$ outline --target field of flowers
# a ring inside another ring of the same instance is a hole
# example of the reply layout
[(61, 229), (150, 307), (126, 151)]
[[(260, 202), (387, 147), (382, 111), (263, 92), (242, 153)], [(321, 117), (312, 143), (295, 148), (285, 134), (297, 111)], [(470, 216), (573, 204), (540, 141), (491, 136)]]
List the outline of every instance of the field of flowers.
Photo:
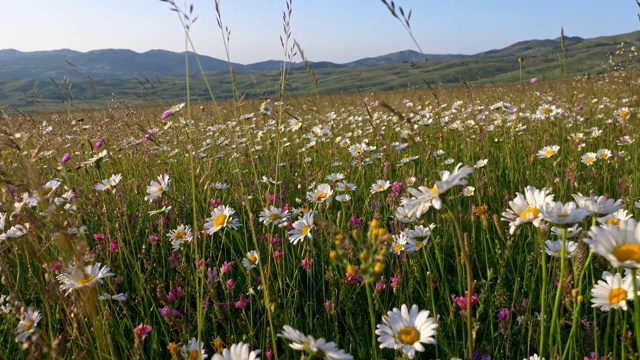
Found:
[(639, 208), (637, 82), (632, 72), (592, 78), (577, 78), (556, 83), (532, 82), (526, 84), (319, 97), (288, 97), (240, 102), (177, 105), (166, 110), (115, 103), (108, 109), (78, 113), (6, 115), (2, 120), (0, 231), (0, 354), (4, 359), (37, 358), (312, 359), (452, 358), (495, 359), (563, 358), (610, 359), (635, 358), (639, 352), (640, 310), (635, 269), (640, 265), (640, 231), (634, 218)]

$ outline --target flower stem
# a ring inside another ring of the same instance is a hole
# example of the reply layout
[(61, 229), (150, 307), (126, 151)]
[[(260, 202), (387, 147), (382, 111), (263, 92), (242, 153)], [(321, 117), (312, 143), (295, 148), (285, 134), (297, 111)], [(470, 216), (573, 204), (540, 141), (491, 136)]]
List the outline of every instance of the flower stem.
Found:
[(376, 329), (376, 320), (374, 310), (372, 289), (371, 288), (371, 282), (366, 280), (365, 285), (367, 296), (368, 304), (370, 320), (371, 332), (371, 339), (372, 359), (377, 360), (378, 358), (376, 335), (375, 331)]
[[(554, 330), (556, 330), (556, 334), (555, 334), (558, 339), (560, 338), (560, 329), (558, 315), (559, 317), (560, 304), (561, 296), (563, 289), (566, 263), (564, 254), (566, 250), (566, 236), (567, 232), (566, 228), (563, 228), (562, 233), (562, 247), (560, 261), (560, 275), (558, 283), (552, 316), (551, 324), (549, 341), (550, 351), (553, 352)], [(560, 347), (560, 340), (555, 344)]]
[(634, 327), (634, 337), (636, 340), (636, 352), (640, 352), (640, 299), (638, 296), (638, 290), (637, 269), (632, 267), (631, 272), (634, 296), (634, 313), (633, 317)]

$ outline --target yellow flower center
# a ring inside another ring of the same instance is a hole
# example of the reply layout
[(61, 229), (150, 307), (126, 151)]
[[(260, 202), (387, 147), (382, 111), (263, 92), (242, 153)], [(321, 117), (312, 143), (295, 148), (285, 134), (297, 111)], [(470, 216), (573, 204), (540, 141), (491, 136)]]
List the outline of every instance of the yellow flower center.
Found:
[(33, 319), (29, 319), (24, 322), (23, 327), (24, 332), (27, 332), (33, 328), (35, 324), (35, 320)]
[(225, 214), (220, 214), (216, 216), (213, 222), (213, 223), (215, 227), (224, 226), (226, 222), (227, 218), (227, 215)]
[(344, 191), (346, 191), (350, 190), (350, 186), (348, 185), (343, 185), (343, 187), (342, 187)]
[(640, 245), (627, 243), (616, 247), (612, 252), (612, 254), (618, 261), (623, 262), (631, 260), (640, 263)]
[(327, 196), (328, 195), (327, 192), (319, 192), (315, 197), (316, 201), (324, 201), (324, 200)]
[(567, 251), (563, 251), (562, 249), (557, 249), (559, 250), (554, 251), (554, 253), (559, 255), (563, 255), (567, 254)]
[(544, 115), (550, 115), (551, 113), (551, 109), (549, 108), (544, 108), (543, 111)]
[(89, 283), (93, 280), (94, 280), (96, 276), (93, 274), (87, 274), (77, 281), (79, 285), (85, 285)]
[(630, 113), (627, 111), (621, 111), (619, 114), (619, 116), (623, 118), (628, 117)]
[(466, 191), (467, 195), (473, 195), (473, 190), (469, 189)]
[(394, 251), (401, 251), (403, 249), (403, 245), (398, 243), (398, 245), (397, 243), (394, 247)]
[(417, 341), (419, 340), (419, 333), (415, 328), (411, 327), (407, 327), (400, 330), (400, 331), (398, 335), (398, 340), (404, 344), (408, 345), (412, 345), (413, 344)]
[(281, 215), (277, 213), (273, 213), (268, 216), (268, 218), (273, 221), (274, 221), (282, 219)]
[(550, 149), (545, 152), (544, 151), (544, 156), (546, 157), (550, 157), (554, 155), (556, 152), (555, 150), (551, 149)]
[(247, 258), (250, 264), (256, 264), (257, 262), (257, 257), (256, 255), (252, 255)]
[(189, 352), (189, 356), (188, 359), (191, 360), (196, 360), (200, 359), (200, 355), (201, 355), (200, 351), (198, 349), (194, 349)]
[(186, 234), (185, 231), (179, 230), (174, 232), (174, 237), (175, 239), (179, 239), (183, 238)]
[(562, 214), (557, 214), (557, 217), (560, 219), (564, 219), (569, 217), (569, 214), (564, 214), (560, 213)]
[(163, 186), (158, 186), (158, 187), (155, 192), (157, 194), (155, 195), (161, 194), (164, 190)]
[(385, 186), (383, 185), (379, 185), (377, 188), (378, 191), (382, 191), (385, 190)]
[(423, 242), (421, 241), (415, 241), (415, 247), (421, 247), (423, 246)]
[(608, 154), (605, 152), (604, 152), (600, 154), (600, 157), (604, 159), (608, 157)]
[(610, 303), (615, 305), (623, 301), (627, 298), (628, 294), (628, 293), (625, 289), (621, 288), (615, 288), (610, 291), (608, 295), (608, 300)]
[(39, 191), (39, 195), (40, 197), (44, 197), (50, 194), (53, 190), (53, 188), (51, 187), (45, 187)]
[(596, 159), (592, 156), (589, 156), (584, 160), (588, 163), (590, 163), (594, 161)]
[(308, 233), (311, 227), (311, 225), (305, 225), (301, 230), (301, 235), (306, 236)]
[(606, 224), (612, 224), (618, 226), (620, 221), (618, 218), (611, 218), (606, 221)]
[(520, 214), (520, 217), (527, 219), (533, 219), (537, 218), (540, 214), (540, 210), (538, 208), (532, 207), (530, 207), (526, 209)]

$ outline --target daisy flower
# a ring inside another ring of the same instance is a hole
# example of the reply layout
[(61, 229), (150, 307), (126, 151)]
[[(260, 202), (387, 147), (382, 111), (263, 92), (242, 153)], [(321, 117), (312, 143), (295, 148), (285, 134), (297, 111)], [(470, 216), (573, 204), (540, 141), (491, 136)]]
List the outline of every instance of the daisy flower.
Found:
[(102, 284), (104, 279), (102, 278), (114, 276), (115, 274), (109, 272), (110, 268), (107, 266), (101, 266), (101, 263), (95, 263), (97, 264), (84, 266), (70, 266), (65, 272), (58, 275), (57, 278), (60, 283), (60, 290), (67, 290), (67, 296), (72, 290), (86, 287), (94, 287), (97, 283)]
[(298, 130), (302, 125), (302, 122), (298, 119), (293, 118), (295, 119), (289, 119), (289, 130), (293, 132)]
[(373, 185), (372, 183), (370, 191), (372, 194), (375, 193), (385, 191), (390, 186), (390, 182), (386, 180), (377, 180)]
[(171, 180), (167, 174), (163, 174), (157, 177), (158, 182), (152, 180), (147, 188), (147, 192), (149, 195), (145, 196), (145, 200), (152, 202), (162, 197), (162, 195), (164, 192), (169, 190), (169, 184)]
[(103, 179), (101, 184), (96, 184), (94, 187), (95, 190), (101, 191), (114, 190), (116, 185), (119, 183), (122, 178), (122, 174), (116, 174), (118, 175), (113, 175), (108, 179)]
[(258, 254), (255, 250), (252, 250), (247, 253), (245, 258), (243, 258), (242, 263), (244, 267), (248, 270), (255, 268), (259, 261)]
[(104, 294), (97, 296), (98, 300), (102, 301), (107, 300), (125, 301), (128, 299), (127, 298), (126, 294), (122, 293), (117, 294), (115, 295), (111, 295), (107, 293), (102, 293)]
[(532, 186), (527, 186), (524, 191), (524, 195), (520, 193), (516, 193), (516, 198), (508, 203), (511, 208), (502, 213), (502, 220), (510, 222), (510, 234), (514, 233), (517, 226), (526, 223), (533, 223), (534, 226), (539, 227), (542, 219), (541, 212), (542, 207), (547, 203), (553, 201), (554, 195), (552, 194), (547, 194), (546, 188), (538, 189)]
[(33, 333), (34, 333), (37, 325), (42, 318), (42, 316), (39, 311), (29, 308), (23, 315), (16, 329), (17, 336), (16, 337), (16, 341), (24, 341)]
[(335, 173), (328, 175), (326, 178), (328, 181), (335, 182), (342, 180), (345, 178), (345, 175), (341, 173)]
[(620, 221), (628, 220), (634, 216), (627, 211), (628, 210), (621, 209), (604, 217), (597, 218), (598, 223), (603, 224), (601, 225), (607, 224), (619, 225)]
[(307, 200), (317, 203), (329, 202), (332, 198), (333, 192), (329, 184), (324, 183), (317, 186), (316, 190), (311, 192), (307, 193)]
[(405, 244), (406, 246), (408, 240), (407, 236), (403, 233), (393, 235), (393, 240), (391, 246), (389, 250), (398, 255), (400, 255), (405, 249)]
[(170, 206), (164, 206), (160, 209), (156, 210), (152, 210), (147, 213), (150, 215), (154, 215), (163, 213), (167, 213), (173, 208)]
[(211, 187), (217, 190), (224, 190), (230, 187), (229, 186), (229, 185), (225, 183), (217, 182), (210, 185)]
[(288, 210), (284, 210), (271, 205), (270, 204), (269, 208), (265, 208), (260, 214), (259, 220), (266, 225), (275, 224), (273, 225), (278, 225), (285, 222), (289, 218), (289, 214)]
[(167, 236), (171, 239), (172, 246), (174, 251), (178, 250), (183, 242), (190, 242), (193, 238), (192, 230), (191, 230), (190, 226), (182, 224), (176, 229), (172, 230)]
[(462, 194), (465, 196), (470, 196), (474, 195), (475, 188), (471, 186), (468, 186), (463, 189)]
[(407, 185), (408, 186), (413, 186), (415, 183), (417, 179), (415, 176), (411, 176), (405, 180), (405, 182)]
[(535, 354), (531, 356), (527, 359), (527, 358), (522, 359), (525, 360), (545, 360), (545, 358), (544, 357), (540, 357), (536, 354)]
[(182, 345), (181, 352), (182, 358), (192, 360), (205, 360), (208, 356), (204, 348), (204, 343), (199, 341), (195, 337), (190, 339), (187, 345)]
[(481, 168), (486, 166), (488, 162), (488, 159), (481, 159), (483, 160), (478, 160), (474, 166), (475, 169)]
[(551, 201), (544, 204), (544, 206), (540, 209), (540, 213), (544, 221), (557, 227), (570, 227), (584, 220), (588, 216), (593, 214), (585, 207), (580, 207), (574, 202), (563, 203), (559, 202)]
[(617, 142), (618, 145), (629, 145), (635, 141), (636, 140), (627, 135), (618, 139)]
[(235, 210), (230, 207), (224, 206), (226, 205), (222, 205), (215, 208), (211, 213), (212, 217), (207, 219), (205, 224), (205, 228), (210, 236), (224, 227), (230, 227), (236, 231), (241, 225), (235, 217), (233, 217)]
[(416, 351), (423, 352), (425, 349), (422, 344), (435, 344), (436, 329), (438, 326), (434, 318), (429, 317), (429, 311), (425, 310), (419, 310), (418, 306), (414, 304), (409, 310), (404, 303), (400, 309), (395, 308), (382, 317), (383, 323), (377, 325), (376, 335), (379, 335), (380, 348), (389, 348), (399, 350), (410, 359), (414, 359)]
[(596, 153), (590, 152), (586, 152), (588, 153), (583, 154), (581, 158), (581, 162), (589, 166), (593, 164), (598, 158), (598, 156)]
[(640, 230), (634, 218), (626, 220), (620, 220), (617, 226), (611, 223), (600, 226), (592, 226), (588, 233), (588, 238), (584, 240), (591, 248), (593, 252), (606, 258), (610, 262), (613, 267), (640, 268)]
[(545, 245), (545, 252), (549, 255), (553, 257), (560, 257), (564, 254), (564, 258), (569, 259), (575, 257), (576, 253), (575, 252), (577, 248), (577, 243), (573, 241), (567, 241), (565, 245), (565, 249), (563, 253), (562, 248), (562, 240), (553, 241), (551, 240), (546, 240)]
[(577, 142), (583, 139), (584, 135), (583, 133), (573, 133), (568, 136), (569, 141), (570, 140), (574, 140), (573, 141)]
[(348, 191), (352, 191), (356, 190), (356, 186), (355, 184), (344, 181), (340, 181), (342, 182), (337, 183), (337, 190), (340, 191), (344, 192)]
[(587, 197), (579, 193), (573, 195), (574, 200), (579, 207), (583, 207), (587, 208), (590, 212), (597, 216), (601, 216), (610, 214), (622, 209), (623, 205), (623, 201), (620, 199), (617, 200), (605, 197), (606, 196), (595, 196)]
[(617, 309), (619, 308), (625, 311), (627, 310), (627, 305), (626, 300), (633, 300), (633, 278), (630, 276), (621, 277), (620, 273), (613, 274), (606, 271), (601, 275), (604, 280), (599, 280), (598, 282), (591, 291), (591, 297), (592, 307), (598, 307), (602, 311), (608, 311), (611, 309)]
[(413, 229), (403, 231), (403, 233), (407, 239), (405, 246), (405, 250), (409, 253), (420, 250), (429, 239), (431, 234), (431, 230), (436, 227), (434, 223), (426, 227), (422, 225), (418, 225)]
[(537, 156), (540, 158), (549, 158), (555, 155), (558, 151), (560, 147), (557, 145), (553, 145), (551, 146), (547, 146), (538, 151)]
[(310, 353), (310, 358), (318, 358), (330, 360), (352, 360), (353, 356), (338, 348), (334, 342), (327, 342), (324, 338), (316, 339), (309, 335), (305, 335), (301, 332), (285, 324), (281, 333), (276, 336), (292, 341), (289, 345), (292, 349)]
[(86, 161), (80, 163), (80, 166), (85, 167), (90, 166), (94, 164), (99, 164), (102, 159), (107, 156), (108, 152), (107, 150), (103, 150), (103, 151), (93, 157), (92, 157)]
[(211, 360), (261, 360), (258, 356), (262, 350), (257, 349), (257, 350), (250, 351), (249, 345), (242, 342), (236, 344), (232, 344), (230, 348), (225, 348), (221, 354), (214, 354)]
[(557, 227), (552, 227), (551, 230), (552, 233), (559, 238), (562, 238), (564, 230), (565, 231), (566, 230), (565, 238), (568, 239), (572, 238), (579, 234), (583, 229), (584, 228), (579, 227), (579, 224), (576, 224), (573, 226), (565, 229)]
[(291, 243), (296, 244), (300, 241), (306, 238), (312, 239), (312, 233), (311, 231), (314, 227), (314, 212), (310, 211), (305, 213), (302, 217), (292, 224), (293, 230), (289, 231), (289, 239)]
[(413, 222), (417, 220), (416, 216), (412, 212), (412, 208), (409, 208), (402, 206), (400, 207), (399, 207), (394, 211), (394, 215), (395, 219), (403, 223), (409, 223)]
[(607, 149), (599, 149), (597, 152), (597, 157), (600, 159), (608, 159), (610, 156), (611, 158), (611, 151)]
[(269, 101), (264, 101), (260, 106), (260, 113), (262, 113), (264, 115), (271, 115), (273, 108)]
[(352, 197), (348, 194), (342, 194), (335, 197), (335, 199), (339, 202), (343, 202), (341, 203), (348, 202), (351, 198)]
[[(441, 177), (441, 181), (436, 181), (435, 185), (431, 190), (436, 192), (440, 195), (444, 194), (450, 189), (455, 186), (459, 185), (463, 186), (467, 184), (465, 178), (473, 172), (473, 168), (460, 163), (454, 168), (453, 172), (445, 171), (440, 172)], [(434, 207), (440, 210), (440, 208), (434, 201)]]
[(0, 240), (5, 240), (8, 238), (17, 238), (22, 236), (27, 233), (27, 229), (22, 225), (18, 224), (13, 226), (3, 234), (0, 234)]

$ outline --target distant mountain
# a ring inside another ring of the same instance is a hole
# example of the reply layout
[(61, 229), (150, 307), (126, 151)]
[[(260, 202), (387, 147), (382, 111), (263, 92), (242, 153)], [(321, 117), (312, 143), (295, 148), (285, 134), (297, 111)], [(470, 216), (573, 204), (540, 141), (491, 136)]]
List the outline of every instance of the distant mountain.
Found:
[[(563, 55), (560, 39), (534, 40), (521, 41), (500, 49), (491, 50), (473, 55), (449, 54), (445, 55), (425, 54), (410, 50), (338, 64), (324, 61), (306, 63), (314, 73), (308, 74), (303, 63), (287, 64), (288, 72), (285, 91), (290, 94), (315, 94), (391, 90), (423, 87), (433, 84), (516, 82), (521, 76), (552, 79), (575, 74), (600, 74), (612, 70), (609, 61), (622, 42), (627, 50), (632, 46), (640, 49), (640, 31), (631, 33), (587, 39), (565, 36), (566, 59), (559, 63)], [(185, 81), (184, 74), (185, 54), (161, 50), (155, 50), (139, 53), (128, 50), (108, 49), (83, 53), (67, 49), (52, 51), (22, 52), (10, 49), (0, 51), (0, 107), (5, 105), (22, 109), (54, 107), (69, 101), (69, 93), (60, 83), (65, 76), (73, 86), (74, 102), (100, 106), (111, 100), (111, 94), (132, 103), (141, 102), (167, 103), (184, 100)], [(235, 83), (239, 93), (246, 97), (260, 97), (275, 96), (279, 90), (281, 61), (270, 60), (247, 65), (232, 63), (237, 78), (231, 79), (228, 62), (206, 56), (199, 56), (217, 100), (233, 97), (231, 84)], [(191, 97), (196, 101), (209, 100), (209, 94), (198, 70), (194, 55), (189, 53), (189, 67), (193, 75), (190, 80)], [(639, 67), (639, 58), (629, 55), (632, 51), (626, 50), (625, 55), (619, 58), (625, 68)]]

